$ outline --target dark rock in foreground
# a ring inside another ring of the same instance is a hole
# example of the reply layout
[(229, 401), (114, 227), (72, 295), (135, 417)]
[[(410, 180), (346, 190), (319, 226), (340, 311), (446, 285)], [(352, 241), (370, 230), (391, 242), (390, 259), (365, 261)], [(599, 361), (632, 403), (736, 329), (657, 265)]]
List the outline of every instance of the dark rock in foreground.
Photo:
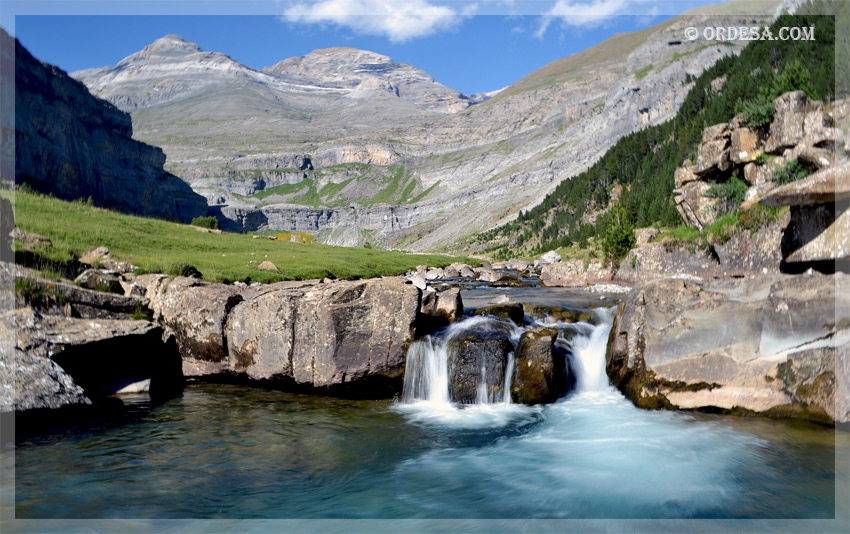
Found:
[(514, 303), (510, 304), (499, 304), (483, 308), (480, 308), (472, 310), (472, 315), (481, 316), (489, 316), (505, 318), (520, 326), (524, 325), (524, 312), (523, 305), (519, 303)]
[[(494, 330), (490, 331), (473, 331), (449, 341), (448, 346), (448, 369), (450, 397), (453, 401), (463, 404), (477, 403), (482, 400), (486, 402), (501, 401), (504, 394), (504, 379), (508, 356), (513, 349), (508, 334), (502, 331)], [(479, 388), (483, 385), (484, 391), (483, 399), (479, 399)]]
[(551, 328), (539, 328), (525, 332), (522, 336), (517, 350), (515, 371), (511, 388), (511, 394), (514, 402), (525, 404), (533, 404), (552, 403), (567, 392), (567, 384), (566, 367), (564, 354), (559, 354), (555, 346), (558, 331)]

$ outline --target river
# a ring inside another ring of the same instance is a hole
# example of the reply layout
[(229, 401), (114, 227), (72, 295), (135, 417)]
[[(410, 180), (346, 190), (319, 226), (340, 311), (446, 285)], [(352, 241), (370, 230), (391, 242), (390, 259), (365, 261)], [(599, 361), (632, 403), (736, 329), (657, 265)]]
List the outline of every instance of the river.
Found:
[[(572, 520), (605, 520), (578, 524), (594, 529), (648, 528), (642, 520), (738, 520), (709, 524), (736, 531), (782, 519), (777, 529), (847, 531), (848, 433), (808, 423), (636, 409), (604, 377), (604, 354), (611, 315), (603, 310), (614, 297), (560, 290), (533, 294), (547, 303), (554, 301), (587, 310), (598, 308), (591, 323), (578, 325), (570, 346), (579, 376), (574, 391), (553, 405), (529, 407), (512, 404), (501, 398), (461, 407), (425, 394), (381, 401), (347, 400), (283, 392), (241, 385), (189, 383), (182, 396), (154, 407), (146, 396), (125, 397), (126, 412), (123, 417), (18, 436), (15, 451), (2, 451), (4, 481), (14, 476), (14, 511), (9, 510), (9, 487), (4, 487), (4, 518), (31, 519), (374, 519), (463, 520), (463, 530), (514, 530), (518, 523), (488, 524), (484, 520), (531, 518), (556, 523), (522, 523), (522, 529), (560, 531)], [(481, 306), (495, 293), (474, 289), (465, 291), (464, 302)], [(413, 530), (442, 528), (439, 521), (407, 525)], [(514, 298), (529, 298), (527, 290), (501, 290)], [(49, 523), (57, 530), (77, 523)], [(346, 531), (346, 524), (332, 523), (334, 529)]]

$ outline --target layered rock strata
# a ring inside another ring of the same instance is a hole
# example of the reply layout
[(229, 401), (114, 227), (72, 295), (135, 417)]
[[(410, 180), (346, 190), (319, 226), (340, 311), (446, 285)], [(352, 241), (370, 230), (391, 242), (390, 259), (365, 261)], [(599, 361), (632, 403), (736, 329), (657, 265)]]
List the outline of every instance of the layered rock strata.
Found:
[(723, 279), (710, 281), (663, 279), (639, 283), (620, 304), (609, 341), (607, 371), (613, 383), (639, 407), (761, 414), (780, 417), (795, 417), (817, 421), (850, 423), (850, 367), (847, 360), (850, 344), (850, 278), (842, 273), (829, 276), (819, 274), (798, 276), (774, 274), (744, 279)]

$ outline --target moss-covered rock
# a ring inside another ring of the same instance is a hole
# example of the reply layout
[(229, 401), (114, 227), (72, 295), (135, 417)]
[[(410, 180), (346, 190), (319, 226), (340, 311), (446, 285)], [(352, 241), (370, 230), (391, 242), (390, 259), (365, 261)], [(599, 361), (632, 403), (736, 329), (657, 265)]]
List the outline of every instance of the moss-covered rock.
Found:
[(508, 274), (504, 274), (499, 277), (499, 279), (489, 284), (492, 287), (516, 287), (520, 288), (527, 287), (533, 287), (536, 285), (522, 280), (514, 276)]
[(491, 316), (505, 318), (510, 320), (518, 325), (524, 325), (524, 314), (523, 305), (519, 303), (512, 303), (510, 304), (501, 304), (472, 310), (470, 314), (480, 316)]
[(558, 335), (558, 331), (551, 328), (539, 328), (525, 332), (522, 336), (516, 354), (516, 363), (511, 390), (511, 395), (514, 402), (525, 404), (536, 404), (551, 403), (567, 392), (567, 379), (565, 357), (555, 348), (555, 341)]
[(538, 320), (551, 320), (557, 322), (573, 323), (580, 322), (594, 323), (595, 319), (594, 314), (588, 310), (584, 310), (555, 306), (533, 305), (526, 304), (523, 311), (533, 319)]

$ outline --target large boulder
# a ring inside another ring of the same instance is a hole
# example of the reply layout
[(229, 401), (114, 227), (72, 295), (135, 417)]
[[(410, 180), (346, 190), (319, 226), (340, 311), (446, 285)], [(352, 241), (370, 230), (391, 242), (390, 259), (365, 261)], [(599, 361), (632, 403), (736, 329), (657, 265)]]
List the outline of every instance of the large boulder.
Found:
[(774, 117), (769, 129), (770, 133), (765, 145), (765, 151), (771, 153), (781, 153), (782, 150), (802, 144), (812, 147), (819, 147), (824, 146), (830, 148), (842, 141), (843, 137), (840, 131), (832, 127), (832, 118), (824, 112), (822, 102), (809, 100), (805, 92), (801, 91), (794, 91), (779, 96), (774, 102)]
[(796, 417), (819, 421), (847, 423), (850, 417), (846, 402), (850, 377), (846, 360), (850, 338), (850, 277), (839, 272), (833, 276), (815, 275), (792, 276), (769, 273), (755, 278), (694, 281), (667, 279), (644, 282), (635, 287), (619, 307), (609, 341), (607, 371), (613, 383), (638, 406), (648, 408), (677, 408), (693, 410), (712, 410)]
[(555, 402), (558, 398), (567, 392), (567, 380), (565, 356), (557, 350), (555, 344), (558, 334), (557, 330), (550, 328), (537, 328), (526, 332), (522, 335), (516, 352), (515, 367), (511, 389), (511, 395), (514, 402), (525, 404), (539, 404)]
[(452, 401), (463, 404), (501, 401), (504, 397), (504, 380), (508, 357), (513, 348), (508, 333), (501, 330), (490, 330), (488, 331), (472, 331), (452, 339), (448, 342), (447, 357), (450, 397)]
[(613, 271), (598, 261), (588, 262), (581, 260), (572, 260), (544, 265), (541, 270), (540, 279), (543, 285), (550, 287), (582, 287), (596, 283), (610, 282), (613, 277)]
[(810, 264), (832, 264), (836, 261), (846, 261), (850, 255), (850, 161), (845, 161), (838, 165), (822, 169), (806, 178), (775, 189), (760, 200), (762, 204), (775, 207), (787, 205), (791, 207), (791, 216), (782, 238), (782, 255), (785, 262), (790, 265), (798, 265), (797, 270), (805, 269)]
[(222, 366), (229, 372), (243, 374), (255, 379), (272, 379), (288, 381), (298, 386), (321, 388), (352, 388), (362, 390), (368, 384), (386, 385), (398, 383), (403, 373), (405, 350), (411, 340), (419, 303), (419, 290), (400, 279), (386, 279), (315, 284), (285, 282), (267, 285), (252, 293), (246, 293), (246, 299), (232, 309), (226, 323), (227, 357)]
[(309, 291), (298, 301), (297, 318), (294, 330), (293, 377), (297, 383), (309, 384), (315, 387), (329, 387), (359, 381), (400, 381), (403, 371), (406, 348), (412, 337), (420, 297), (419, 290), (395, 278), (333, 284), (324, 284)]
[(151, 277), (143, 281), (155, 286), (147, 289), (146, 294), (150, 301), (150, 306), (154, 313), (154, 319), (164, 326), (167, 335), (174, 337), (183, 360), (183, 373), (187, 376), (205, 375), (225, 371), (229, 369), (224, 330), (227, 317), (233, 307), (243, 300), (239, 290), (231, 286), (213, 283), (206, 283), (193, 278), (177, 277), (172, 279)]

